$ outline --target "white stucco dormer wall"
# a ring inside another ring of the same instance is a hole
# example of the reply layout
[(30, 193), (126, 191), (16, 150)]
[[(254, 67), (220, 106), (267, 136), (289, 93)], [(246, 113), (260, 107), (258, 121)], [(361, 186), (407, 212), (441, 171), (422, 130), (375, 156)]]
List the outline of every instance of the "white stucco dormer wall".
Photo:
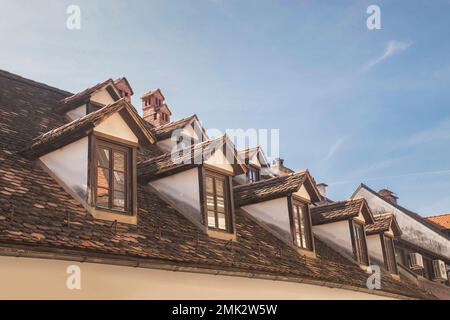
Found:
[(66, 115), (69, 120), (72, 121), (76, 119), (80, 118), (86, 115), (86, 106), (84, 103), (83, 105), (76, 108), (67, 112)]
[(102, 88), (94, 93), (91, 97), (91, 100), (98, 103), (106, 105), (113, 103), (114, 103), (114, 100), (105, 88)]
[(446, 257), (450, 260), (450, 240), (441, 235), (414, 219), (395, 207), (364, 188), (360, 188), (353, 198), (364, 197), (368, 203), (369, 206), (375, 216), (378, 214), (386, 212), (391, 212), (394, 214), (402, 232), (402, 238), (411, 243)]
[(125, 121), (118, 113), (115, 113), (109, 117), (102, 122), (94, 128), (94, 132), (97, 132), (105, 134), (135, 143), (138, 143), (138, 139)]
[(220, 150), (216, 150), (205, 162), (207, 164), (211, 166), (217, 167), (230, 173), (233, 174), (234, 172), (233, 168), (229, 161), (224, 154), (221, 148)]
[(40, 157), (40, 161), (60, 180), (68, 187), (73, 194), (78, 195), (81, 199), (85, 200), (87, 196), (88, 166), (88, 138), (86, 137), (79, 140), (52, 152)]
[(241, 209), (248, 213), (253, 217), (259, 221), (263, 222), (266, 226), (270, 228), (288, 241), (292, 241), (291, 234), (289, 214), (287, 196), (282, 198), (276, 199), (262, 202), (241, 207)]
[(191, 220), (196, 222), (202, 224), (202, 220), (200, 198), (200, 189), (198, 168), (194, 168), (175, 174), (148, 183), (159, 192), (164, 198), (168, 202), (175, 208)]
[(331, 243), (339, 248), (344, 251), (348, 255), (353, 256), (353, 248), (352, 244), (349, 223), (348, 219), (343, 221), (340, 221), (321, 225), (313, 226), (313, 233), (317, 235), (318, 237)]
[(293, 194), (296, 195), (302, 198), (307, 200), (311, 200), (311, 198), (308, 192), (304, 186), (303, 184), (298, 191)]

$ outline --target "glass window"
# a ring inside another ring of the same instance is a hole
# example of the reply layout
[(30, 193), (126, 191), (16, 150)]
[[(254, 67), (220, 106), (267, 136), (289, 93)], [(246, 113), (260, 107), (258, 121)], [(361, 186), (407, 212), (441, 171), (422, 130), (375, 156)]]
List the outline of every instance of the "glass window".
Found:
[(207, 223), (208, 227), (226, 231), (230, 231), (230, 218), (231, 206), (229, 202), (229, 188), (228, 177), (214, 173), (206, 172), (204, 177), (206, 203), (205, 206), (207, 214)]
[(365, 232), (364, 225), (360, 224), (357, 223), (353, 221), (352, 223), (353, 227), (354, 241), (355, 248), (354, 249), (357, 261), (361, 264), (367, 265), (369, 264), (367, 248), (365, 236)]
[(294, 240), (297, 246), (304, 249), (312, 250), (312, 238), (309, 220), (309, 212), (307, 204), (297, 201), (293, 201), (293, 218), (292, 216), (294, 235)]
[(128, 196), (127, 192), (128, 174), (128, 166), (130, 154), (129, 149), (109, 143), (101, 141), (96, 141), (96, 152), (95, 156), (96, 160), (96, 206), (102, 208), (124, 212), (128, 211)]
[(384, 240), (385, 254), (386, 258), (385, 265), (387, 270), (392, 273), (397, 273), (397, 269), (395, 253), (393, 239), (389, 237), (383, 236)]

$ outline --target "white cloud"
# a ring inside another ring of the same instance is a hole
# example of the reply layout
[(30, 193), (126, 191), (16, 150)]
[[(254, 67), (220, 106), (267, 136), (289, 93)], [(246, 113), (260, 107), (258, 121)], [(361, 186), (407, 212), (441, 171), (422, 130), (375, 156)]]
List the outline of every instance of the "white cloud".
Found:
[(340, 137), (330, 148), (327, 155), (323, 160), (323, 162), (325, 162), (331, 159), (341, 148), (347, 138), (346, 136), (342, 136), (344, 137)]
[(450, 118), (449, 118), (442, 121), (435, 126), (423, 130), (415, 133), (408, 138), (404, 143), (402, 143), (401, 147), (413, 147), (419, 145), (437, 141), (441, 141), (450, 140)]
[(392, 40), (387, 43), (386, 48), (383, 54), (366, 64), (363, 69), (366, 70), (371, 69), (371, 68), (387, 59), (388, 59), (404, 51), (410, 47), (411, 43)]

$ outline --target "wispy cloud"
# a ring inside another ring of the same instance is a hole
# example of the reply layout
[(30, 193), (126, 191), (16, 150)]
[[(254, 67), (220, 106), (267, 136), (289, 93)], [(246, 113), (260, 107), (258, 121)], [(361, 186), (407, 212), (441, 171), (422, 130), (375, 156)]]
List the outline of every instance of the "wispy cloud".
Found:
[(412, 147), (432, 142), (450, 140), (450, 118), (447, 118), (439, 123), (435, 126), (419, 131), (410, 136), (407, 140), (402, 143), (401, 147)]
[(322, 162), (324, 163), (328, 161), (340, 150), (347, 138), (346, 136), (342, 136), (331, 146), (326, 157), (324, 158)]
[(402, 52), (409, 48), (412, 44), (408, 42), (397, 41), (393, 40), (387, 43), (384, 53), (378, 57), (374, 59), (364, 66), (363, 70), (368, 70), (372, 68), (376, 65)]

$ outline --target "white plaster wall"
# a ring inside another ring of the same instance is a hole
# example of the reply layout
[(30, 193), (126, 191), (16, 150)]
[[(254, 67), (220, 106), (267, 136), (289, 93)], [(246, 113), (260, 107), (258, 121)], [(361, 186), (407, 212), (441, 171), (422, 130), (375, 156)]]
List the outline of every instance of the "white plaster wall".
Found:
[(291, 234), (289, 215), (287, 196), (283, 198), (281, 198), (262, 202), (245, 206), (241, 208), (255, 218), (264, 223), (289, 241), (292, 241)]
[(88, 155), (88, 138), (85, 137), (50, 153), (41, 157), (40, 160), (62, 181), (75, 193), (79, 195), (82, 199), (86, 199), (87, 193), (87, 187)]
[(106, 134), (126, 140), (131, 142), (138, 143), (138, 139), (128, 125), (124, 120), (118, 113), (114, 113), (94, 128), (94, 131)]
[(83, 105), (78, 107), (74, 109), (67, 112), (66, 115), (71, 121), (82, 117), (86, 115), (86, 106), (85, 104)]
[(368, 250), (371, 260), (373, 262), (372, 258), (384, 263), (383, 251), (379, 234), (374, 234), (376, 235), (367, 235), (366, 237)]
[[(0, 257), (0, 299), (181, 299), (205, 300), (216, 299), (222, 300), (231, 299), (345, 299), (351, 300), (362, 299), (388, 299), (385, 297), (365, 293), (306, 284), (238, 277), (209, 275), (107, 265), (87, 263), (78, 263), (55, 260), (21, 258), (9, 257)], [(67, 269), (69, 265), (78, 265), (81, 269), (81, 290), (68, 290), (66, 284), (68, 276)]]
[(198, 168), (194, 168), (189, 170), (166, 177), (150, 182), (150, 185), (164, 195), (168, 199), (169, 199), (176, 204), (176, 208), (182, 213), (191, 218), (201, 223), (202, 221), (200, 202), (200, 190), (198, 172)]
[(323, 239), (331, 242), (350, 255), (353, 256), (353, 250), (350, 231), (349, 222), (347, 220), (326, 224), (313, 226), (313, 232)]
[(299, 190), (300, 191), (295, 192), (294, 195), (297, 195), (305, 199), (310, 200), (311, 200), (311, 198), (308, 192), (304, 186), (305, 185), (302, 185)]
[[(222, 151), (222, 149), (220, 150), (216, 150), (212, 156), (208, 158), (208, 159), (205, 163), (222, 169), (227, 171), (231, 173), (235, 172), (234, 171), (229, 161), (226, 157)], [(235, 159), (229, 159), (232, 161)], [(230, 157), (233, 155), (229, 155)]]
[(398, 209), (373, 194), (362, 187), (354, 197), (364, 197), (368, 203), (374, 215), (386, 212), (392, 212), (395, 216), (400, 227), (403, 232), (401, 238), (402, 238), (412, 243), (436, 253), (444, 256), (450, 259), (450, 241), (404, 213)]
[(99, 90), (92, 95), (91, 98), (92, 101), (106, 105), (110, 104), (114, 102), (114, 100), (105, 88)]

